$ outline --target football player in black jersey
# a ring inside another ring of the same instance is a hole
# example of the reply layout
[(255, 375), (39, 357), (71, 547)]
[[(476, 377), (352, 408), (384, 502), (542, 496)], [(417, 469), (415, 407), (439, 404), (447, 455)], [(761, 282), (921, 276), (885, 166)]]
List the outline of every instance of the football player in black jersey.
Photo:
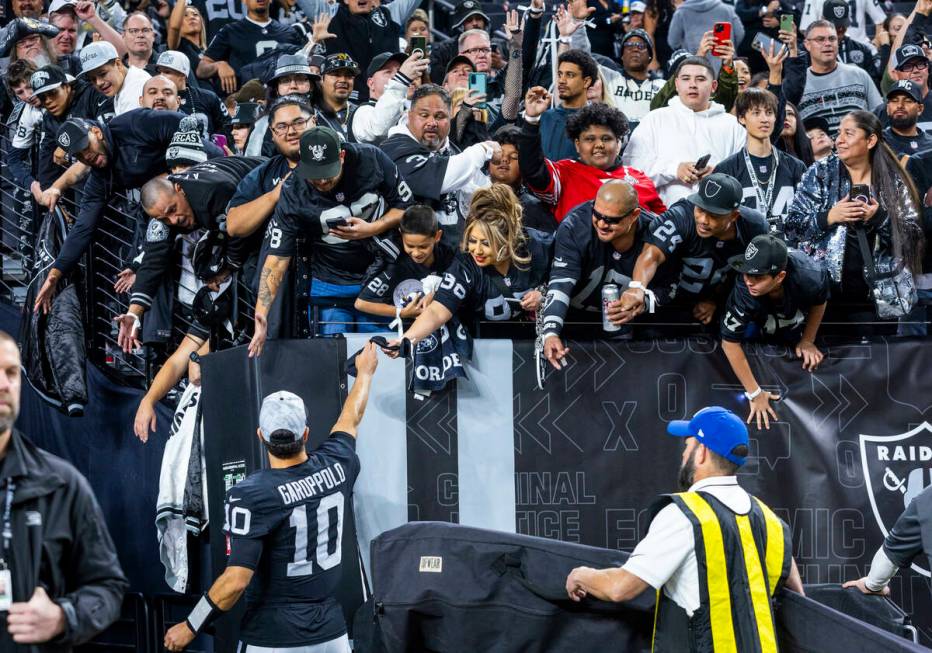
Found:
[[(598, 191), (595, 200), (583, 203), (570, 212), (557, 229), (554, 254), (547, 295), (543, 310), (544, 356), (556, 369), (560, 369), (567, 351), (560, 337), (567, 314), (571, 310), (579, 312), (590, 320), (602, 310), (601, 287), (608, 282), (625, 289), (629, 287), (636, 261), (644, 245), (644, 238), (654, 216), (639, 208), (637, 192), (632, 185), (621, 180), (609, 180)], [(661, 302), (669, 297), (673, 284), (667, 283)], [(662, 279), (656, 276), (652, 284), (657, 287)]]
[(357, 377), (329, 438), (309, 455), (305, 450), (309, 432), (303, 399), (284, 390), (267, 396), (261, 406), (257, 435), (269, 454), (269, 469), (258, 470), (231, 488), (226, 495), (224, 532), (228, 535), (230, 552), (226, 569), (183, 622), (172, 627), (165, 635), (164, 644), (169, 651), (182, 651), (201, 630), (233, 607), (245, 591), (247, 604), (240, 631), (242, 652), (271, 650), (300, 653), (350, 653), (342, 609), (333, 596), (341, 577), (343, 525), (360, 465), (355, 449), (357, 430), (363, 416), (377, 362), (376, 345), (369, 343), (356, 359)]
[(771, 140), (777, 118), (778, 100), (769, 90), (750, 88), (739, 94), (735, 102), (736, 117), (748, 132), (746, 147), (716, 165), (715, 171), (724, 173), (736, 178), (743, 187), (742, 204), (763, 213), (775, 233), (783, 233), (783, 220), (788, 212), (798, 185), (806, 168), (802, 161), (787, 152), (782, 152), (774, 147)]
[[(267, 335), (267, 316), (295, 251), (297, 236), (305, 233), (312, 252), (310, 293), (312, 297), (356, 297), (373, 258), (372, 247), (376, 238), (387, 247), (393, 246), (379, 236), (397, 227), (411, 199), (411, 192), (400, 176), (396, 167), (381, 150), (370, 145), (344, 143), (333, 129), (317, 126), (305, 132), (300, 139), (300, 161), (294, 172), (285, 182), (265, 235), (264, 250), (268, 252), (260, 272), (255, 313), (255, 334), (249, 347), (251, 357), (260, 355)], [(346, 331), (345, 322), (356, 322), (359, 329), (373, 331), (383, 328), (357, 312), (339, 307), (321, 311), (321, 318), (330, 333)]]
[(823, 359), (823, 353), (815, 346), (815, 339), (825, 311), (830, 290), (830, 278), (827, 270), (802, 252), (788, 249), (781, 239), (771, 234), (756, 236), (743, 253), (732, 258), (731, 265), (739, 274), (727, 302), (720, 329), (723, 350), (733, 370), (744, 388), (750, 411), (747, 422), (756, 421), (757, 428), (769, 428), (770, 420), (777, 417), (769, 402), (780, 397), (763, 389), (757, 382), (742, 348), (742, 340), (765, 339), (791, 345), (802, 360), (803, 370), (814, 371)]
[(730, 287), (728, 260), (743, 251), (755, 236), (768, 233), (769, 227), (765, 218), (757, 211), (740, 205), (743, 193), (740, 183), (731, 176), (720, 173), (712, 173), (701, 181), (697, 192), (675, 204), (653, 221), (632, 276), (632, 286), (622, 294), (621, 300), (609, 306), (607, 315), (614, 323), (626, 323), (645, 309), (645, 288), (652, 281), (661, 264), (673, 265), (679, 269), (679, 280), (675, 295), (676, 303), (684, 302), (696, 320), (706, 325), (712, 322), (720, 300)]
[(431, 207), (424, 205), (415, 205), (406, 210), (399, 227), (403, 251), (394, 261), (388, 261), (383, 256), (373, 268), (355, 303), (356, 310), (385, 317), (416, 318), (433, 299), (433, 291), (424, 288), (423, 280), (431, 275), (442, 275), (452, 262), (455, 254), (453, 249), (440, 241), (442, 235), (436, 215)]

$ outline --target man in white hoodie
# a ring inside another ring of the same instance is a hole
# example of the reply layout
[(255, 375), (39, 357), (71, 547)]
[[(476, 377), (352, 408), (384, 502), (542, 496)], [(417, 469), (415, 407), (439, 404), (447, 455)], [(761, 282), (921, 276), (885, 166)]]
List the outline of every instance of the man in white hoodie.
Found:
[[(665, 204), (669, 205), (695, 192), (696, 184), (711, 172), (717, 163), (739, 151), (744, 146), (747, 136), (745, 129), (719, 104), (710, 99), (716, 87), (715, 74), (705, 58), (691, 57), (684, 60), (677, 69), (675, 81), (678, 96), (671, 99), (668, 106), (649, 112), (634, 131), (623, 157), (623, 163), (642, 171), (652, 180)], [(696, 166), (705, 158), (703, 167)]]
[(429, 59), (418, 50), (409, 57), (402, 53), (393, 53), (385, 52), (374, 57), (367, 71), (367, 83), (369, 90), (369, 101), (357, 108), (350, 120), (350, 129), (356, 141), (362, 143), (380, 144), (387, 136), (389, 129), (399, 123), (406, 109), (407, 99), (414, 87), (418, 86), (424, 72), (428, 69)]
[(472, 194), (478, 188), (490, 185), (490, 180), (483, 171), (485, 164), (494, 156), (501, 157), (501, 147), (495, 140), (477, 143), (461, 151), (449, 141), (450, 121), (450, 96), (442, 87), (430, 84), (418, 88), (413, 95), (407, 121), (389, 130), (389, 136), (380, 147), (394, 161), (413, 194), (413, 202), (432, 206), (443, 231), (443, 243), (458, 248)]

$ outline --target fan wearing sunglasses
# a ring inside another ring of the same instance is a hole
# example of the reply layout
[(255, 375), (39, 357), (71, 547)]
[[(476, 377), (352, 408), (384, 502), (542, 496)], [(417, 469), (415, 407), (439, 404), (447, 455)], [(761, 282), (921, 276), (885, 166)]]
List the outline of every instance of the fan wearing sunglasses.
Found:
[[(604, 284), (613, 283), (624, 289), (629, 288), (635, 264), (642, 249), (653, 215), (639, 207), (637, 190), (632, 185), (621, 180), (609, 180), (599, 189), (594, 200), (583, 203), (570, 212), (560, 225), (556, 233), (554, 257), (543, 312), (544, 357), (558, 370), (563, 366), (567, 350), (561, 338), (565, 321), (594, 321), (601, 311), (601, 289)], [(662, 301), (668, 297), (675, 281), (670, 275), (659, 274), (651, 283)]]

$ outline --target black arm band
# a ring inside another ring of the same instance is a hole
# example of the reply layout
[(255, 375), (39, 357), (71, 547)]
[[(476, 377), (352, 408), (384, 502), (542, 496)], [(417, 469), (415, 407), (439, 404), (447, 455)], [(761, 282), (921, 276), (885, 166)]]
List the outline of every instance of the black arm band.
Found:
[(196, 634), (215, 621), (225, 613), (209, 598), (208, 593), (205, 593), (188, 616), (185, 621), (189, 628)]

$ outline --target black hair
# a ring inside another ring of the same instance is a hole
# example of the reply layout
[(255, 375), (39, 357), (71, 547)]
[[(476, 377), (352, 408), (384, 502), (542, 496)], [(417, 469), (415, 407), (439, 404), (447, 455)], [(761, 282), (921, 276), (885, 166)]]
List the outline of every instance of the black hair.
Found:
[(577, 49), (569, 49), (558, 56), (558, 65), (565, 62), (576, 65), (581, 71), (582, 76), (590, 79), (590, 87), (599, 79), (599, 70), (598, 65), (591, 55), (584, 51)]
[(296, 106), (303, 112), (313, 117), (313, 110), (304, 97), (300, 95), (291, 94), (279, 98), (272, 103), (268, 113), (268, 122), (270, 126), (274, 121), (275, 115), (281, 108), (289, 106)]
[[(305, 448), (305, 444), (303, 437), (293, 440), (295, 434), (292, 431), (284, 429), (278, 429), (269, 435), (270, 442), (264, 439), (262, 441), (266, 449), (274, 458), (285, 459), (291, 458), (299, 454), (301, 450)], [(275, 440), (283, 440), (280, 442), (275, 442)]]
[(769, 71), (763, 71), (752, 74), (752, 75), (748, 84), (749, 87), (759, 87), (761, 82), (767, 82), (769, 79)]
[[(810, 141), (806, 133), (803, 122), (798, 110), (794, 104), (788, 101), (786, 103), (786, 113), (792, 111), (796, 119), (797, 125), (796, 132), (792, 137), (784, 136), (780, 136), (774, 144), (777, 148), (794, 156), (801, 160), (807, 166), (811, 166), (815, 161)], [(783, 126), (778, 124), (774, 130), (778, 129), (782, 132)]]
[(620, 140), (628, 133), (628, 122), (626, 116), (619, 109), (600, 103), (593, 103), (586, 106), (576, 112), (567, 119), (566, 126), (566, 133), (572, 141), (578, 139), (581, 133), (594, 125), (607, 127), (613, 132), (616, 138)]
[(775, 114), (777, 113), (778, 101), (775, 95), (768, 90), (750, 87), (741, 93), (739, 93), (735, 101), (735, 115), (740, 118), (755, 108), (769, 109)]
[(712, 79), (716, 78), (715, 72), (708, 60), (703, 57), (693, 56), (688, 56), (678, 64), (674, 73), (674, 77), (678, 76), (683, 67), (691, 65), (694, 66), (700, 66), (706, 69), (711, 75)]
[(519, 146), (519, 141), (521, 129), (515, 125), (504, 125), (497, 130), (493, 135), (493, 140), (502, 145), (508, 144), (513, 146), (517, 149)]
[(421, 99), (434, 95), (440, 96), (447, 108), (451, 107), (451, 101), (449, 93), (441, 86), (434, 84), (426, 84), (418, 87), (414, 92), (411, 98), (410, 106), (413, 108), (419, 101)]
[[(718, 469), (726, 475), (734, 475), (741, 466), (707, 448), (708, 453)], [(746, 458), (750, 452), (747, 446), (742, 444), (736, 446), (730, 451), (731, 455), (742, 458)]]
[(418, 204), (410, 207), (405, 210), (400, 223), (399, 229), (402, 234), (428, 236), (432, 236), (436, 235), (439, 229), (439, 225), (438, 220), (432, 208), (426, 205)]
[(27, 59), (18, 59), (10, 64), (7, 70), (6, 81), (12, 95), (12, 88), (22, 83), (29, 85), (31, 76), (37, 69), (36, 65), (31, 61)]
[(905, 187), (915, 211), (921, 216), (923, 205), (911, 176), (904, 168), (897, 156), (884, 139), (882, 122), (872, 112), (856, 110), (846, 114), (845, 119), (850, 118), (854, 121), (857, 128), (865, 132), (868, 137), (874, 134), (877, 138), (877, 145), (870, 149), (871, 179), (879, 201), (886, 210), (890, 220), (894, 254), (902, 259), (908, 268), (915, 274), (921, 273), (924, 243), (921, 230), (913, 224), (906, 223), (898, 208), (901, 188)]

